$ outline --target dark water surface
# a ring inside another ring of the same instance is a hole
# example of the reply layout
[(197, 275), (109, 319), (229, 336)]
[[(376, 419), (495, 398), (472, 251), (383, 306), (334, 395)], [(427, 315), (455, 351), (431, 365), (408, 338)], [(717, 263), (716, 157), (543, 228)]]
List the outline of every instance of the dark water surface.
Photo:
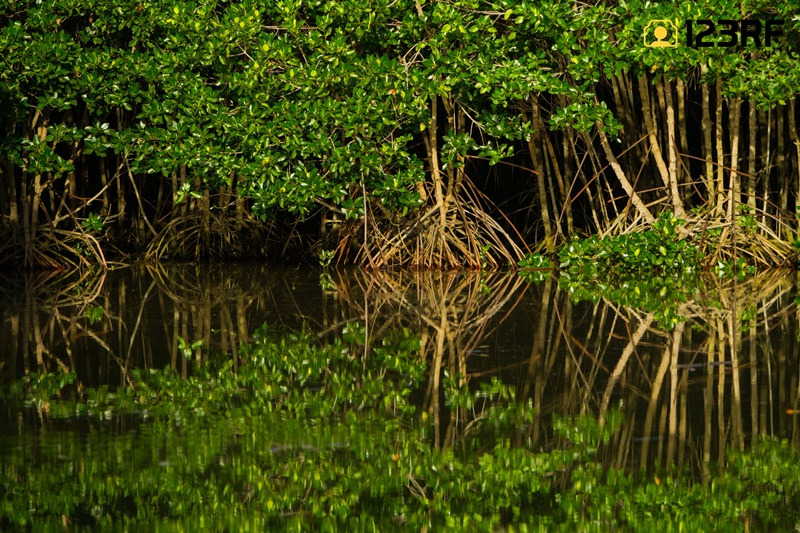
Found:
[[(688, 321), (669, 331), (660, 326), (650, 313), (606, 302), (574, 301), (553, 275), (538, 284), (530, 284), (514, 273), (441, 273), (334, 271), (321, 281), (319, 269), (270, 267), (259, 264), (218, 265), (136, 266), (85, 279), (53, 274), (3, 278), (0, 296), (0, 383), (4, 386), (31, 372), (75, 371), (79, 387), (125, 386), (135, 368), (173, 368), (186, 377), (206, 358), (231, 358), (237, 366), (241, 346), (262, 323), (274, 328), (309, 329), (323, 341), (340, 336), (345, 328), (365, 327), (369, 343), (379, 343), (386, 331), (406, 328), (420, 336), (430, 378), (416, 400), (436, 419), (435, 446), (444, 448), (469, 427), (469, 418), (443, 404), (440, 379), (453, 378), (472, 388), (495, 377), (516, 387), (518, 399), (531, 399), (538, 412), (534, 425), (524, 429), (529, 443), (544, 450), (552, 446), (551, 415), (589, 414), (602, 418), (612, 409), (621, 408), (626, 420), (603, 458), (607, 465), (634, 470), (644, 466), (649, 470), (670, 465), (687, 467), (700, 476), (724, 461), (726, 447), (745, 449), (766, 434), (800, 443), (799, 410), (800, 345), (798, 341), (797, 276), (794, 272), (763, 275), (735, 284), (729, 282), (710, 297), (687, 302), (680, 308)], [(145, 430), (135, 417), (111, 417), (106, 421), (48, 419), (47, 408), (19, 410), (0, 403), (0, 456), (48, 454), (68, 460), (70, 447), (88, 446), (106, 431), (124, 440)], [(203, 346), (185, 358), (180, 345), (201, 340)], [(133, 440), (129, 446), (154, 445), (150, 439)]]

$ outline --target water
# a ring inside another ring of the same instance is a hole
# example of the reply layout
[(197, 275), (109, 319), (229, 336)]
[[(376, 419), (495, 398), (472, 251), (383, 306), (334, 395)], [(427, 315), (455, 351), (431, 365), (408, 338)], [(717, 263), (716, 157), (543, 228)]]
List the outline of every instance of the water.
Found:
[[(4, 280), (0, 303), (0, 383), (5, 386), (27, 374), (68, 370), (77, 373), (77, 388), (108, 386), (111, 390), (131, 383), (133, 369), (172, 367), (185, 379), (204, 361), (231, 359), (238, 369), (242, 345), (262, 323), (273, 329), (308, 329), (324, 343), (363, 327), (369, 344), (377, 346), (388, 332), (406, 328), (420, 337), (429, 376), (413, 400), (435, 419), (432, 446), (448, 449), (473, 425), (476, 412), (447, 405), (441, 388), (445, 378), (472, 389), (495, 378), (515, 387), (518, 401), (530, 400), (537, 411), (532, 423), (508, 435), (533, 449), (546, 450), (558, 445), (550, 423), (553, 415), (589, 414), (602, 419), (618, 407), (625, 415), (624, 424), (600, 455), (605, 466), (654, 472), (669, 466), (688, 469), (702, 479), (725, 461), (726, 449), (747, 449), (763, 436), (778, 436), (800, 445), (798, 378), (800, 374), (800, 344), (798, 340), (797, 275), (782, 273), (757, 276), (745, 282), (711, 283), (679, 308), (686, 321), (668, 330), (652, 314), (605, 301), (575, 301), (553, 274), (535, 285), (512, 273), (450, 273), (334, 271), (322, 276), (320, 269), (271, 267), (259, 264), (138, 266), (93, 276), (45, 274)], [(73, 461), (76, 450), (96, 449), (90, 460), (100, 463), (134, 461), (155, 480), (179, 459), (157, 427), (135, 414), (98, 419), (49, 417), (47, 406), (24, 409), (0, 403), (0, 454), (40, 465)], [(225, 457), (212, 429), (191, 427), (178, 440), (208, 442), (204, 457)], [(274, 431), (257, 453), (285, 449), (287, 437), (275, 440)], [(203, 342), (186, 357), (181, 348), (199, 341)], [(312, 445), (301, 441), (290, 443), (294, 448)], [(83, 462), (74, 469), (91, 467)]]

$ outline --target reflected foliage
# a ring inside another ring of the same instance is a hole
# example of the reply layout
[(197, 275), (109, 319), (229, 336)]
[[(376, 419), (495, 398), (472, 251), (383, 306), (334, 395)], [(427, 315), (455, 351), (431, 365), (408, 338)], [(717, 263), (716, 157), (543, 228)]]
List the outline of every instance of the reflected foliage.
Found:
[[(113, 391), (88, 390), (80, 394), (70, 388), (71, 376), (48, 374), (23, 380), (5, 391), (7, 401), (22, 400), (50, 420), (79, 416), (89, 422), (85, 434), (46, 429), (38, 436), (25, 432), (3, 462), (1, 511), (3, 525), (124, 525), (174, 529), (233, 526), (259, 528), (355, 527), (408, 528), (440, 527), (490, 529), (508, 523), (569, 527), (587, 523), (618, 527), (671, 523), (693, 526), (725, 525), (793, 526), (800, 503), (800, 480), (793, 466), (800, 457), (796, 449), (778, 441), (764, 441), (753, 454), (734, 454), (730, 469), (708, 485), (695, 484), (686, 476), (653, 480), (603, 468), (594, 456), (619, 428), (622, 414), (613, 411), (601, 425), (592, 417), (552, 419), (558, 445), (545, 452), (526, 443), (512, 444), (507, 435), (531, 426), (533, 411), (530, 402), (517, 402), (514, 388), (493, 380), (472, 391), (460, 391), (455, 381), (445, 382), (446, 403), (461, 403), (478, 413), (473, 427), (447, 449), (432, 446), (432, 420), (408, 399), (423, 382), (426, 364), (418, 357), (419, 342), (405, 332), (397, 333), (363, 358), (345, 341), (317, 347), (308, 334), (275, 334), (262, 327), (242, 356), (244, 362), (237, 373), (228, 365), (204, 364), (186, 381), (170, 370), (138, 373), (134, 386)], [(126, 419), (127, 431), (112, 431), (104, 421)]]
[[(794, 470), (800, 438), (796, 278), (758, 275), (741, 282), (711, 276), (689, 286), (676, 312), (685, 318), (668, 327), (634, 300), (615, 301), (605, 293), (586, 299), (544, 270), (541, 284), (526, 284), (520, 276), (488, 273), (350, 272), (327, 268), (332, 290), (319, 287), (319, 270), (234, 268), (221, 269), (192, 266), (109, 272), (104, 280), (81, 284), (83, 299), (59, 282), (17, 291), (3, 308), (2, 332), (7, 356), (0, 361), (0, 458), (0, 530), (19, 524), (53, 527), (89, 525), (137, 529), (381, 529), (493, 529), (510, 524), (551, 529), (652, 527), (790, 529), (797, 523), (797, 488)], [(92, 324), (85, 310), (102, 307), (100, 320)], [(252, 324), (266, 320), (276, 327), (255, 329)]]

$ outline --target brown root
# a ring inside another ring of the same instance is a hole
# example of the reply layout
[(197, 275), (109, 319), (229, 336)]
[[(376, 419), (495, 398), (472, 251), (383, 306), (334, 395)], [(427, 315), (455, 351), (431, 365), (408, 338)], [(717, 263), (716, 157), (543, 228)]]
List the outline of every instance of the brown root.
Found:
[(169, 222), (158, 234), (147, 247), (144, 258), (149, 261), (157, 261), (165, 259), (194, 260), (203, 258), (210, 259), (222, 259), (239, 258), (268, 255), (263, 245), (275, 238), (269, 235), (274, 231), (274, 224), (263, 223), (252, 217), (235, 218), (226, 214), (219, 215), (212, 211), (206, 212), (200, 211), (178, 216)]
[[(432, 201), (425, 207), (421, 208), (415, 217), (397, 219), (383, 210), (379, 213), (370, 212), (358, 222), (342, 225), (338, 234), (339, 242), (336, 250), (340, 258), (346, 256), (350, 250), (356, 249), (356, 262), (367, 268), (456, 269), (496, 269), (502, 266), (513, 266), (524, 256), (522, 239), (502, 213), (500, 217), (506, 224), (504, 225), (490, 214), (484, 206), (493, 207), (490, 201), (463, 175), (459, 194), (454, 196), (443, 206)], [(365, 223), (367, 231), (363, 231)]]

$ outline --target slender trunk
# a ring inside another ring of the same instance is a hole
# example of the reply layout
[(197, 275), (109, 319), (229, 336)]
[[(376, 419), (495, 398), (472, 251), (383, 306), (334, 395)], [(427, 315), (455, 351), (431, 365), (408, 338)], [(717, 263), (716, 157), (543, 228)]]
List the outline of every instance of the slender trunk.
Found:
[[(634, 108), (632, 104), (627, 99), (627, 92), (625, 88), (625, 77), (615, 76), (611, 76), (612, 86), (612, 91), (615, 104), (617, 111), (617, 116), (620, 116), (624, 125), (623, 134), (626, 138), (626, 142), (629, 143), (635, 140), (637, 129), (634, 122), (635, 115), (631, 112)], [(641, 153), (638, 146), (634, 149), (637, 153)]]
[(667, 146), (669, 142), (669, 130), (658, 127), (667, 123), (667, 114), (666, 110), (667, 106), (665, 94), (668, 86), (666, 82), (666, 76), (662, 76), (661, 79), (657, 79), (654, 87), (651, 85), (651, 95), (655, 92), (655, 98), (651, 99), (651, 103), (654, 107), (654, 121), (659, 142), (659, 146)]
[(23, 164), (20, 200), (22, 216), (22, 231), (24, 255), (25, 255), (24, 264), (25, 268), (31, 268), (33, 264), (30, 233), (29, 202), (28, 198), (29, 192), (28, 178), (26, 170), (26, 165)]
[(749, 175), (747, 185), (747, 204), (751, 210), (751, 215), (755, 215), (756, 202), (755, 195), (755, 188), (756, 182), (755, 178), (756, 172), (756, 161), (757, 153), (756, 146), (757, 130), (758, 132), (756, 110), (753, 99), (748, 100), (748, 173)]
[[(126, 206), (125, 181), (121, 179), (116, 179), (117, 189), (117, 222), (120, 232), (124, 231), (126, 220)], [(119, 155), (115, 157), (117, 164), (115, 168), (120, 169)]]
[(569, 151), (573, 157), (576, 165), (575, 178), (573, 178), (573, 184), (577, 178), (584, 185), (582, 189), (588, 200), (590, 207), (592, 218), (598, 231), (603, 227), (598, 217), (598, 207), (588, 181), (583, 170), (583, 166), (585, 162), (585, 155), (582, 159), (578, 152), (578, 144), (573, 129), (569, 128), (566, 130), (567, 134), (565, 141), (565, 148), (569, 146)]
[[(234, 187), (235, 201), (235, 208), (237, 224), (241, 227), (244, 223), (245, 211), (245, 204), (243, 196)], [(236, 178), (232, 170), (232, 175), (231, 179), (233, 184)]]
[(4, 189), (8, 194), (7, 210), (9, 223), (10, 223), (11, 227), (17, 227), (19, 221), (18, 196), (16, 182), (15, 169), (6, 159), (2, 160), (4, 176)]
[[(187, 181), (187, 170), (185, 165), (181, 164), (179, 166), (178, 187), (182, 187)], [(191, 204), (191, 202), (187, 199), (178, 210), (178, 215), (186, 215), (189, 211)], [(177, 195), (178, 188), (175, 188), (175, 194)]]
[(6, 226), (5, 218), (9, 210), (9, 202), (8, 193), (9, 189), (7, 184), (9, 172), (8, 171), (9, 163), (4, 159), (0, 159), (0, 183), (4, 184), (0, 190), (0, 227)]
[[(446, 170), (447, 180), (445, 195), (445, 211), (451, 205), (458, 193), (457, 188), (457, 179), (456, 175), (460, 174), (449, 164)], [(443, 97), (442, 101), (446, 115), (447, 125), (447, 129), (444, 135), (454, 134), (458, 132), (458, 126), (456, 122), (456, 106), (451, 96)], [(459, 157), (459, 163), (463, 164), (463, 160)]]
[[(606, 198), (602, 186), (602, 182), (601, 169), (603, 165), (599, 165), (599, 160), (593, 146), (592, 141), (588, 133), (581, 133), (587, 152), (586, 156), (589, 160), (592, 167), (592, 176), (595, 177), (593, 181), (598, 191), (598, 210), (601, 216), (601, 222), (600, 229), (602, 231), (610, 227), (610, 223), (607, 206)], [(613, 198), (613, 194), (609, 194), (608, 198)]]
[(178, 195), (177, 193), (179, 188), (177, 172), (173, 171), (170, 176), (171, 180), (172, 190), (172, 209), (170, 214), (170, 218), (173, 219), (177, 218), (178, 206), (179, 208), (178, 199)]
[(527, 141), (533, 168), (536, 173), (537, 189), (539, 202), (541, 209), (541, 216), (544, 228), (546, 249), (548, 253), (555, 253), (555, 245), (548, 204), (544, 170), (545, 165), (542, 164), (544, 157), (542, 151), (543, 120), (541, 120), (538, 99), (536, 95), (531, 95), (532, 115), (535, 133), (529, 136)]
[(156, 197), (155, 208), (155, 214), (154, 216), (155, 220), (159, 220), (161, 217), (162, 209), (164, 208), (165, 198), (165, 179), (159, 179), (158, 184), (158, 189)]
[[(705, 181), (709, 202), (713, 201), (716, 196), (716, 190), (713, 171), (712, 134), (712, 122), (710, 108), (710, 93), (708, 83), (701, 83), (702, 97), (702, 121), (703, 143), (703, 154), (702, 156), (705, 160)], [(707, 68), (705, 64), (701, 64), (701, 76), (705, 75)]]
[(785, 106), (778, 108), (776, 116), (777, 140), (777, 146), (776, 163), (780, 180), (780, 208), (781, 210), (775, 218), (776, 230), (778, 235), (789, 241), (793, 240), (790, 228), (781, 223), (784, 217), (784, 213), (788, 212), (789, 193), (789, 189), (787, 181), (785, 177), (790, 175), (789, 169), (786, 168), (787, 159), (785, 145), (785, 121), (784, 116), (785, 110)]
[(730, 188), (730, 192), (728, 204), (728, 217), (730, 221), (734, 220), (736, 206), (739, 202), (740, 179), (737, 172), (738, 168), (739, 136), (741, 98), (735, 97), (729, 103), (730, 138), (731, 148), (731, 157)]
[[(789, 108), (788, 113), (789, 115), (788, 126), (791, 142), (794, 144), (796, 153), (796, 168), (797, 170), (795, 194), (795, 204), (800, 207), (800, 137), (798, 134), (795, 113), (795, 100), (791, 99), (789, 102)], [(784, 186), (788, 188), (790, 187), (791, 180), (788, 178)], [(800, 228), (798, 228), (798, 233), (800, 233)]]
[[(642, 103), (644, 121), (652, 154), (663, 183), (672, 195), (672, 181), (670, 178), (670, 172), (664, 160), (658, 140), (656, 127), (654, 123), (654, 112), (651, 105), (648, 82), (646, 75), (642, 75), (639, 79), (639, 90)], [(672, 198), (673, 206), (677, 213), (677, 206), (674, 201), (678, 200), (679, 205), (679, 198)]]
[(771, 131), (770, 124), (770, 115), (766, 112), (757, 110), (757, 120), (760, 129), (763, 133), (757, 141), (759, 151), (762, 155), (762, 167), (759, 173), (761, 177), (759, 182), (761, 186), (761, 196), (763, 200), (763, 208), (760, 213), (762, 226), (767, 224), (767, 213), (769, 208), (770, 190), (770, 159), (769, 155)]
[(717, 77), (715, 85), (715, 122), (716, 144), (717, 182), (715, 188), (717, 193), (715, 211), (715, 216), (721, 216), (723, 212), (724, 196), (724, 175), (725, 171), (722, 165), (725, 165), (723, 137), (723, 114), (721, 84), (721, 79)]
[(439, 210), (440, 222), (443, 228), (447, 224), (445, 194), (442, 185), (442, 180), (439, 161), (437, 125), (438, 117), (438, 98), (434, 97), (431, 102), (431, 116), (428, 128), (428, 133), (426, 145), (431, 175), (433, 181), (436, 204)]
[(625, 175), (614, 154), (611, 148), (606, 135), (602, 129), (602, 125), (599, 121), (597, 125), (602, 146), (606, 156), (613, 170), (623, 189), (631, 200), (631, 202), (648, 224), (652, 224), (655, 220), (652, 214), (642, 201)]
[(204, 189), (201, 204), (202, 208), (201, 215), (202, 232), (201, 234), (202, 248), (201, 252), (203, 257), (209, 257), (211, 245), (211, 233), (210, 228), (211, 224), (210, 197), (210, 192)]
[(543, 130), (543, 136), (549, 157), (550, 168), (552, 168), (552, 173), (555, 177), (559, 192), (563, 202), (563, 213), (566, 218), (567, 236), (572, 235), (573, 231), (573, 224), (571, 208), (571, 199), (568, 194), (566, 185), (561, 170), (560, 165), (554, 150), (553, 144), (550, 138), (549, 132)]
[[(36, 238), (35, 236), (38, 229), (39, 217), (39, 212), (42, 199), (43, 186), (42, 181), (42, 175), (38, 173), (34, 175), (33, 186), (33, 192), (30, 204), (30, 220), (28, 237), (30, 239), (28, 243), (32, 248)], [(45, 113), (43, 117), (42, 124), (37, 129), (37, 135), (40, 142), (44, 142), (47, 135), (47, 129), (48, 117)]]
[[(687, 140), (687, 130), (685, 106), (686, 104), (686, 90), (684, 81), (678, 77), (676, 84), (678, 116), (678, 127), (679, 137), (676, 142), (677, 149), (681, 153), (686, 153), (688, 145)], [(681, 192), (682, 200), (688, 200), (691, 195), (692, 187), (685, 187)], [(683, 174), (681, 165), (678, 165), (676, 170), (679, 182)], [(687, 183), (692, 180), (692, 176), (684, 176)]]
[(665, 75), (663, 79), (665, 97), (667, 124), (668, 146), (669, 153), (668, 156), (669, 166), (668, 170), (669, 176), (670, 194), (672, 198), (673, 210), (676, 217), (681, 218), (686, 218), (679, 191), (677, 177), (678, 173), (677, 166), (677, 156), (676, 152), (677, 148), (675, 136), (676, 135), (674, 110), (671, 86)]

